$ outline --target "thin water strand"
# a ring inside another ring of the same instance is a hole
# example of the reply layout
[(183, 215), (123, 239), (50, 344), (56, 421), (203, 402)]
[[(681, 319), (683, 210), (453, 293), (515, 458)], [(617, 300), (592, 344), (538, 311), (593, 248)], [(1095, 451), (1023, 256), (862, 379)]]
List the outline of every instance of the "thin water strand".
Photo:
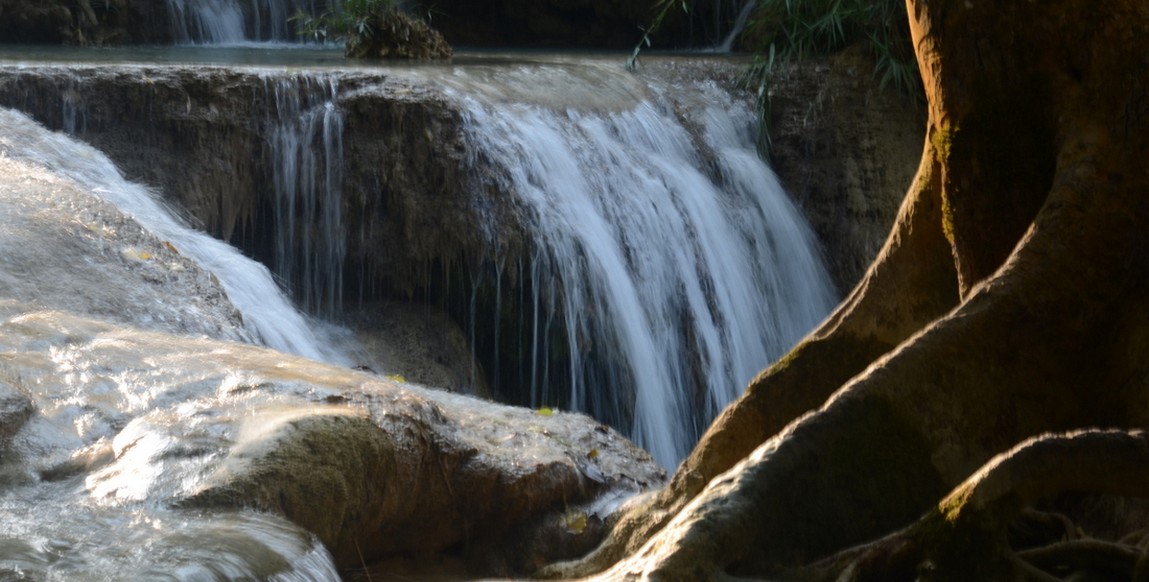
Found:
[(274, 109), (269, 114), (273, 183), (272, 201), (275, 219), (275, 245), (272, 269), (293, 291), (299, 303), (307, 312), (331, 318), (339, 312), (343, 291), (343, 270), (347, 248), (342, 212), (343, 194), (343, 118), (336, 104), (338, 83), (333, 76), (282, 77), (267, 81), (267, 92), (274, 97)]

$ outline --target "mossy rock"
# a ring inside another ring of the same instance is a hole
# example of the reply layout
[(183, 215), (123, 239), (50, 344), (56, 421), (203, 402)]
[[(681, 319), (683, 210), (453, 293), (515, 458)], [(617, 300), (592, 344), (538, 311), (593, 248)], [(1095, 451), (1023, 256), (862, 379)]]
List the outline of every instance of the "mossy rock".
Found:
[(454, 52), (440, 33), (421, 20), (413, 18), (396, 9), (374, 13), (366, 18), (366, 26), (351, 35), (346, 44), (346, 55), (351, 58), (399, 58), (417, 60), (433, 60), (450, 58)]

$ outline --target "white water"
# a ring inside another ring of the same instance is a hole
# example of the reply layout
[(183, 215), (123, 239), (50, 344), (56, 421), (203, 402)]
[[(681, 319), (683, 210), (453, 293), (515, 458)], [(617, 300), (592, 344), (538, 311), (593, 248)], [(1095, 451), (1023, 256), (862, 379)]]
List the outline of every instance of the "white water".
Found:
[(342, 275), (346, 249), (342, 212), (343, 153), (342, 148), (343, 123), (341, 114), (335, 105), (338, 84), (333, 77), (314, 77), (268, 79), (266, 92), (274, 98), (274, 110), (269, 112), (270, 140), (273, 159), (273, 202), (275, 222), (274, 272), (294, 290), (297, 302), (310, 313), (331, 317), (339, 311), (343, 290)]
[(834, 304), (833, 291), (807, 226), (754, 148), (752, 113), (713, 86), (699, 86), (705, 94), (690, 124), (703, 130), (693, 136), (665, 99), (656, 97), (617, 113), (503, 103), (492, 105), (464, 97), (471, 148), (502, 168), (502, 188), (515, 193), (531, 218), (540, 247), (529, 275), (533, 286), (535, 360), (531, 378), (533, 405), (545, 405), (550, 378), (543, 356), (549, 347), (537, 345), (557, 321), (565, 328), (568, 350), (572, 405), (594, 412), (600, 419), (632, 425), (631, 436), (667, 468), (677, 465), (715, 414), (740, 393), (748, 380), (818, 323)]
[(64, 134), (49, 131), (22, 114), (11, 110), (0, 110), (0, 152), (11, 158), (31, 162), (72, 180), (95, 195), (113, 204), (156, 236), (171, 243), (177, 250), (216, 276), (231, 302), (242, 314), (245, 326), (268, 346), (278, 350), (332, 363), (349, 364), (349, 359), (334, 348), (328, 339), (318, 337), (307, 321), (292, 305), (276, 284), (267, 268), (246, 257), (227, 244), (191, 228), (176, 216), (146, 187), (125, 180), (112, 162), (101, 152)]
[(318, 15), (328, 3), (314, 0), (250, 0), (243, 2), (239, 0), (167, 0), (174, 39), (179, 44), (240, 45), (252, 42), (289, 42), (298, 41), (293, 36), (289, 20), (299, 11), (312, 15)]

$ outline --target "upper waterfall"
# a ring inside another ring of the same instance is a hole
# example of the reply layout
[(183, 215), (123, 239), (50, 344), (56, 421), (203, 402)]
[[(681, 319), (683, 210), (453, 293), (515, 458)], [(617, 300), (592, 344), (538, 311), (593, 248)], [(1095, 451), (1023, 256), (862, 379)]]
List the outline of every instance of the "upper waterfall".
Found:
[(167, 0), (173, 36), (178, 44), (234, 45), (250, 42), (295, 42), (289, 19), (299, 12), (315, 15), (332, 6), (337, 5), (338, 0), (252, 0), (246, 3), (235, 0)]

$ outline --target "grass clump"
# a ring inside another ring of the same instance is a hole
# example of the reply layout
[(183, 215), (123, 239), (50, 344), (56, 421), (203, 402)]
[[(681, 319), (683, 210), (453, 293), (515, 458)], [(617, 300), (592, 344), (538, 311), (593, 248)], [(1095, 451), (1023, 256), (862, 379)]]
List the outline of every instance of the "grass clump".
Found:
[(892, 89), (916, 102), (922, 101), (923, 89), (911, 41), (905, 0), (757, 0), (754, 20), (748, 28), (747, 37), (757, 39), (757, 56), (744, 79), (744, 85), (757, 90), (759, 114), (763, 124), (758, 145), (763, 155), (768, 155), (771, 112), (769, 96), (769, 84), (778, 64), (804, 58), (829, 55), (855, 45), (865, 46), (874, 58), (874, 75), (883, 89)]
[(768, 56), (785, 59), (827, 55), (856, 44), (867, 45), (875, 58), (875, 74), (883, 88), (889, 86), (907, 95), (920, 94), (920, 79), (910, 38), (905, 0), (758, 0), (755, 20), (749, 30), (751, 36), (760, 39), (754, 74), (759, 77), (768, 77), (773, 61)]

